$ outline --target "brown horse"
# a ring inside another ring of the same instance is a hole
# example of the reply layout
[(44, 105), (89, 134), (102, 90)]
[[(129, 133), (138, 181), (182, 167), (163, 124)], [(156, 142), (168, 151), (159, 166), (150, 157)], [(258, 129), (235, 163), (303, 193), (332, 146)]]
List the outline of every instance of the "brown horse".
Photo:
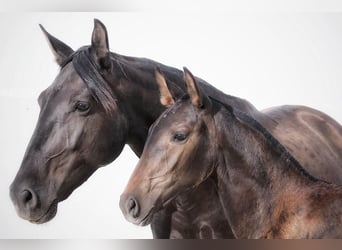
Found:
[[(184, 190), (197, 186), (210, 177), (215, 181), (224, 212), (234, 234), (238, 238), (342, 238), (342, 187), (319, 180), (309, 174), (289, 152), (257, 121), (245, 113), (212, 98), (200, 91), (193, 76), (185, 68), (185, 76), (188, 94), (165, 111), (152, 126), (141, 158), (121, 198), (120, 206), (127, 219), (137, 224), (147, 224), (153, 219), (153, 214)], [(162, 100), (174, 103), (166, 85), (161, 83)], [(202, 197), (206, 202), (210, 203), (210, 197)]]
[[(149, 127), (166, 108), (159, 103), (159, 93), (155, 78), (155, 69), (158, 65), (165, 76), (171, 92), (177, 97), (181, 97), (184, 93), (183, 73), (179, 70), (148, 59), (123, 56), (109, 51), (108, 35), (105, 26), (96, 19), (90, 45), (74, 51), (67, 45), (49, 34), (43, 29), (57, 62), (61, 69), (54, 82), (38, 97), (41, 110), (37, 124), (19, 170), (10, 188), (10, 194), (19, 216), (34, 223), (43, 223), (53, 218), (57, 211), (57, 205), (67, 197), (99, 168), (113, 161), (121, 152), (125, 144), (129, 145), (137, 156), (141, 155), (147, 136)], [(290, 150), (312, 175), (337, 183), (342, 183), (342, 172), (339, 164), (342, 160), (341, 148), (342, 132), (340, 125), (323, 113), (306, 107), (290, 106), (278, 107), (269, 112), (259, 112), (248, 102), (242, 99), (224, 94), (201, 79), (197, 78), (199, 88), (209, 95), (251, 115), (264, 126)], [(195, 212), (207, 209), (191, 209), (188, 201), (192, 198), (192, 203), (205, 208), (209, 204), (201, 202), (203, 196), (210, 196), (214, 207), (218, 207), (219, 201), (209, 182), (198, 187), (201, 195), (185, 194), (156, 215), (151, 225), (154, 237), (181, 236), (191, 238), (207, 235), (201, 232), (199, 221), (212, 219), (213, 237), (229, 237), (227, 230), (221, 231), (221, 227), (228, 224), (217, 209), (212, 209), (210, 213), (195, 216)], [(197, 218), (195, 223), (198, 227), (188, 223), (192, 218)], [(326, 168), (321, 168), (321, 162), (327, 162)], [(204, 232), (208, 231), (208, 226), (204, 226)]]

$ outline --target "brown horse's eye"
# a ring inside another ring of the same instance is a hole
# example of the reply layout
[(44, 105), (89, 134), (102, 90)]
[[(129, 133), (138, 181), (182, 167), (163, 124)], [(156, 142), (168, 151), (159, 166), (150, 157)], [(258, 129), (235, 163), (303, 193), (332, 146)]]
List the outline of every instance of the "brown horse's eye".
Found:
[(187, 134), (186, 133), (178, 132), (174, 135), (174, 138), (173, 136), (174, 141), (179, 142), (183, 141), (187, 138)]
[(75, 106), (75, 110), (79, 111), (80, 112), (84, 112), (88, 111), (90, 107), (89, 103), (85, 102), (77, 102)]

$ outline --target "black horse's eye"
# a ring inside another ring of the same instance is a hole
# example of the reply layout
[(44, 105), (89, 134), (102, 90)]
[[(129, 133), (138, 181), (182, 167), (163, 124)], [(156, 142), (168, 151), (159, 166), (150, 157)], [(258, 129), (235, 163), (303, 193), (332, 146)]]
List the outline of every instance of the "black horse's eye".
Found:
[(178, 132), (173, 136), (174, 141), (180, 142), (185, 140), (187, 138), (187, 134), (186, 133)]
[(90, 106), (89, 103), (85, 102), (77, 102), (75, 105), (75, 110), (79, 111), (80, 112), (84, 112), (88, 111)]

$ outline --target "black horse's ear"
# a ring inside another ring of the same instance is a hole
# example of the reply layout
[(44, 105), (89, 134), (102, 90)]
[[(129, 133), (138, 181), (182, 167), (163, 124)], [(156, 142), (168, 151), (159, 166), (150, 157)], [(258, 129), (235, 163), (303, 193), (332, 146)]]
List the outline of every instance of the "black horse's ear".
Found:
[(107, 31), (105, 26), (102, 22), (97, 19), (94, 19), (94, 27), (92, 35), (91, 44), (91, 46), (95, 54), (95, 57), (97, 62), (100, 67), (107, 69), (109, 69), (111, 65), (110, 56), (108, 37)]
[(199, 89), (196, 81), (192, 73), (185, 67), (183, 67), (184, 73), (184, 79), (187, 89), (187, 93), (189, 94), (191, 101), (193, 105), (199, 108), (202, 108), (203, 106), (203, 96)]
[(174, 104), (175, 103), (171, 93), (166, 83), (166, 82), (165, 78), (161, 71), (159, 67), (158, 66), (155, 70), (155, 75), (156, 81), (159, 87), (160, 95), (160, 100), (161, 104), (167, 107), (168, 107)]
[(40, 27), (47, 39), (50, 47), (55, 57), (56, 62), (61, 66), (67, 57), (69, 57), (74, 51), (70, 47), (53, 36), (46, 31), (44, 27), (40, 24), (39, 25)]

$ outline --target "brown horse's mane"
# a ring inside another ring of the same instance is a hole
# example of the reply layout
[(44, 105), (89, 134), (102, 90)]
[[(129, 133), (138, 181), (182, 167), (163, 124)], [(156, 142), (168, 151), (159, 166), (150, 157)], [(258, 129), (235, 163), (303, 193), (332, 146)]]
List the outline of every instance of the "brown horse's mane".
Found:
[(304, 168), (280, 142), (263, 126), (256, 120), (250, 116), (246, 113), (239, 110), (227, 104), (221, 102), (212, 97), (209, 97), (212, 101), (217, 103), (217, 104), (225, 109), (225, 115), (232, 117), (236, 119), (244, 124), (260, 133), (265, 139), (280, 156), (281, 154), (281, 159), (291, 164), (288, 165), (293, 165), (295, 169), (298, 173), (306, 178), (309, 178), (310, 180), (315, 182), (320, 181), (326, 182), (315, 177), (308, 173)]

